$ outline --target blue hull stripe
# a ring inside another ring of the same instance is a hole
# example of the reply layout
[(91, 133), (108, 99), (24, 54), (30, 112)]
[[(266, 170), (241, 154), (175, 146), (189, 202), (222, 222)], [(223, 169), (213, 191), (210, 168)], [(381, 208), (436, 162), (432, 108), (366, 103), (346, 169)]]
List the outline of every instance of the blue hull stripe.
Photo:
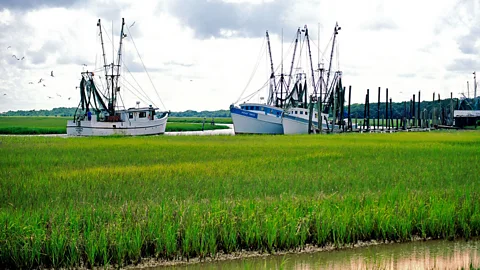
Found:
[(230, 112), (234, 114), (236, 114), (248, 117), (257, 119), (258, 118), (258, 114), (253, 112), (240, 109), (236, 108), (230, 108)]

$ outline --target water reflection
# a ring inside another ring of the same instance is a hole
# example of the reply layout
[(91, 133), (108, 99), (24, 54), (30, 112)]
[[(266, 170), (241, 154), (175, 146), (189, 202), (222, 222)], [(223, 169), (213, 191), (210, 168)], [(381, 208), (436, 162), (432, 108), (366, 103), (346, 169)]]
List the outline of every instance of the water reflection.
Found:
[(472, 264), (475, 268), (480, 267), (480, 240), (474, 241), (435, 241), (419, 242), (396, 244), (386, 244), (350, 249), (331, 251), (324, 251), (312, 253), (278, 255), (223, 261), (166, 267), (169, 269), (200, 269), (204, 270), (209, 269), (297, 269), (301, 270), (320, 269), (458, 269), (462, 268), (469, 269)]

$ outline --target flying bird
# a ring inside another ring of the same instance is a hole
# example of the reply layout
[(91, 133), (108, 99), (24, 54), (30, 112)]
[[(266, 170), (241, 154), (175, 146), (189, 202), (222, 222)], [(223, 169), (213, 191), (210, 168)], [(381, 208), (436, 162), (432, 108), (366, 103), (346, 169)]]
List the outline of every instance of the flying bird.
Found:
[(37, 82), (40, 83), (45, 79), (42, 78)]
[(67, 99), (70, 100), (72, 98), (70, 97)]
[(11, 47), (12, 46), (8, 46), (7, 49), (10, 49)]
[(43, 87), (46, 87), (45, 83), (44, 85), (43, 83)]
[(56, 94), (56, 95), (60, 97), (62, 96), (57, 93)]
[(4, 93), (3, 96), (6, 96), (8, 94)]
[(24, 57), (23, 57), (19, 60), (24, 60), (26, 58)]
[(46, 96), (50, 99), (52, 99), (52, 97), (48, 96)]
[(129, 26), (132, 27), (135, 25), (135, 21)]
[(15, 59), (20, 60), (16, 55), (12, 55), (12, 57), (17, 58)]
[(53, 72), (52, 70), (51, 73), (51, 77), (54, 77)]
[(33, 84), (33, 82), (29, 82), (28, 84)]

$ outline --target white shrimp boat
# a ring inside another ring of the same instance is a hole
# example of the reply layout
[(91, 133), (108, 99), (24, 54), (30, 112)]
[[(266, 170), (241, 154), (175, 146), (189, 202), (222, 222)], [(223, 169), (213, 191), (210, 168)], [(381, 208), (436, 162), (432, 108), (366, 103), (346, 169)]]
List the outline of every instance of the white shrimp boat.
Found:
[[(117, 105), (120, 93), (120, 87), (118, 81), (121, 63), (122, 41), (125, 36), (124, 31), (125, 20), (122, 19), (122, 25), (120, 37), (120, 46), (118, 52), (117, 64), (112, 63), (111, 65), (104, 64), (106, 83), (107, 87), (105, 91), (99, 91), (94, 79), (95, 74), (92, 72), (81, 72), (82, 77), (79, 88), (80, 90), (80, 103), (77, 109), (73, 120), (67, 121), (67, 135), (76, 136), (97, 136), (120, 135), (149, 135), (164, 134), (169, 112), (160, 112), (157, 108), (150, 105), (147, 107), (139, 107), (140, 102), (136, 102), (137, 106), (127, 109), (123, 109)], [(102, 30), (99, 19), (97, 25), (100, 30), (100, 35), (102, 42), (102, 49), (104, 53)], [(112, 74), (107, 74), (110, 69)]]
[[(286, 111), (283, 115), (282, 125), (284, 134), (306, 134), (320, 130), (320, 124), (323, 130), (339, 128), (339, 125), (334, 125), (327, 123), (329, 114), (323, 112), (328, 112), (333, 99), (339, 97), (332, 97), (332, 87), (341, 87), (341, 72), (337, 72), (330, 86), (329, 83), (329, 77), (331, 65), (327, 72), (327, 79), (324, 80), (325, 69), (323, 68), (323, 64), (319, 63), (318, 70), (318, 80), (316, 84), (310, 50), (310, 45), (309, 32), (306, 25), (302, 32), (305, 36), (304, 40), (309, 53), (309, 60), (311, 77), (307, 80), (307, 74), (302, 72), (295, 74), (295, 84), (287, 99)], [(333, 52), (335, 44), (336, 36), (340, 27), (336, 23), (334, 31), (330, 63), (332, 63)], [(307, 85), (309, 80), (312, 82), (313, 92), (308, 100)], [(319, 117), (317, 107), (317, 102), (321, 102), (325, 110), (321, 112)], [(302, 34), (298, 31), (297, 35)]]
[[(263, 103), (245, 102), (237, 105), (233, 104), (230, 107), (230, 112), (234, 127), (235, 134), (283, 134), (282, 117), (285, 100), (282, 98), (287, 96), (288, 90), (286, 86), (283, 72), (280, 76), (280, 79), (277, 86), (274, 71), (269, 36), (267, 30), (266, 36), (270, 58), (271, 74), (268, 82), (264, 86), (269, 85), (267, 102)], [(260, 101), (264, 100), (260, 97)], [(253, 94), (258, 94), (258, 91)]]
[[(309, 120), (310, 122), (309, 110), (305, 108), (290, 108), (285, 114), (284, 112), (282, 126), (283, 124), (283, 130), (284, 134), (309, 134)], [(318, 121), (318, 113), (315, 109), (312, 118), (312, 124), (315, 128), (319, 128)], [(322, 124), (322, 128), (326, 131), (328, 127), (326, 119), (328, 119), (328, 114), (321, 113)]]
[(283, 134), (282, 118), (283, 110), (277, 107), (264, 104), (254, 103), (243, 103), (239, 107), (231, 106), (230, 111), (234, 127), (235, 134)]

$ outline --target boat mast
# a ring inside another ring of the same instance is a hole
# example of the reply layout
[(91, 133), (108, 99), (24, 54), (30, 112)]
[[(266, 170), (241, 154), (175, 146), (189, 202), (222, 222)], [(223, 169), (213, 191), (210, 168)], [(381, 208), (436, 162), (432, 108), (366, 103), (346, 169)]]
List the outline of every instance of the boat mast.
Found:
[(101, 43), (103, 56), (104, 64), (105, 73), (105, 77), (107, 88), (107, 92), (109, 91), (108, 74), (107, 68), (106, 57), (104, 45), (102, 31), (101, 25), (101, 21), (102, 20), (98, 19), (97, 26), (99, 27)]
[(294, 47), (292, 60), (291, 62), (291, 66), (289, 74), (289, 79), (287, 85), (287, 89), (289, 89), (291, 81), (292, 75), (294, 64), (295, 58), (297, 47), (299, 36), (301, 32), (299, 27), (297, 30), (297, 32)]
[(334, 30), (334, 35), (333, 40), (332, 47), (329, 64), (329, 68), (327, 73), (326, 88), (327, 90), (328, 88), (329, 80), (331, 69), (333, 57), (334, 50), (336, 39), (336, 35), (337, 35), (339, 30), (341, 30), (341, 27), (338, 26), (338, 22), (337, 21)]
[[(267, 29), (266, 34), (267, 42), (269, 55), (270, 59), (271, 70), (271, 74), (270, 79), (273, 79), (274, 91), (275, 94), (277, 92), (275, 75), (274, 73), (274, 69), (272, 55), (270, 43), (270, 40), (268, 31)], [(269, 106), (272, 102), (273, 93), (269, 93), (269, 97), (267, 103)]]
[[(310, 44), (309, 40), (308, 29), (306, 25), (305, 26), (305, 36), (307, 40), (307, 43), (309, 55), (310, 64), (312, 77), (312, 83), (314, 90), (314, 95), (318, 95), (317, 94), (316, 86), (314, 76), (314, 71), (312, 59)], [(306, 93), (305, 94), (306, 96)]]
[[(123, 42), (122, 43), (124, 36), (125, 38), (124, 31), (124, 24), (125, 26), (124, 18), (122, 18), (122, 23), (120, 37), (120, 43), (118, 51), (118, 55), (116, 69), (117, 67), (117, 73), (115, 76), (115, 87), (116, 85), (115, 92), (115, 97), (116, 99), (116, 92), (120, 90), (120, 87), (118, 86), (118, 82), (120, 75), (121, 57), (122, 48)], [(114, 101), (115, 102), (117, 100), (114, 100)]]

